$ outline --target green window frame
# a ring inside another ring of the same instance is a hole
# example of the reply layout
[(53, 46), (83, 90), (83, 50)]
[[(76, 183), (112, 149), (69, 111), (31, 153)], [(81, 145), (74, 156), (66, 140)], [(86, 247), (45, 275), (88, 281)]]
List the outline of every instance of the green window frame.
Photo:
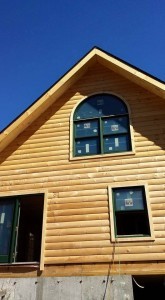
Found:
[(123, 100), (116, 96), (111, 94), (104, 93), (91, 96), (86, 99), (79, 104), (74, 113), (73, 118), (73, 136), (74, 140), (73, 155), (76, 157), (92, 155), (126, 152), (132, 151), (130, 128), (129, 116), (128, 109), (126, 105)]

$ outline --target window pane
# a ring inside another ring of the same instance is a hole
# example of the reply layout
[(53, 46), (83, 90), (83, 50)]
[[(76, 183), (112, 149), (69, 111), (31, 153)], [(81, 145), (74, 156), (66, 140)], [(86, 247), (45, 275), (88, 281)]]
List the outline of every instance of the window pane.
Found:
[(9, 200), (5, 200), (4, 202), (3, 199), (0, 203), (0, 255), (9, 255), (10, 245), (12, 229), (13, 218), (14, 208), (14, 202)]
[(104, 153), (111, 153), (116, 152), (129, 151), (130, 149), (129, 143), (129, 139), (128, 135), (124, 135), (120, 136), (116, 135), (114, 136), (108, 137), (104, 137)]
[(141, 187), (133, 187), (131, 188), (126, 188), (114, 189), (113, 191), (114, 197), (115, 211), (127, 211), (144, 210), (143, 192), (143, 188)]
[(124, 102), (116, 96), (107, 94), (102, 94), (98, 95), (95, 95), (90, 97), (82, 102), (77, 108), (74, 115), (74, 120), (83, 119), (106, 116), (113, 115), (125, 114), (128, 113), (127, 108)]
[(99, 142), (98, 138), (86, 138), (84, 139), (79, 139), (75, 141), (75, 155), (78, 156), (87, 155), (96, 154), (100, 153), (99, 146)]
[(148, 218), (145, 212), (139, 211), (125, 211), (124, 213), (116, 212), (116, 235), (121, 237), (134, 235), (137, 236), (149, 236), (150, 234), (150, 230), (149, 225)]
[(88, 98), (88, 99), (84, 101), (80, 104), (76, 110), (74, 117), (74, 120), (85, 119), (93, 118), (95, 117), (99, 117), (99, 112), (103, 112), (102, 111), (97, 104), (95, 98)]
[(82, 137), (93, 136), (97, 136), (99, 132), (97, 131), (99, 130), (98, 127), (98, 120), (85, 120), (87, 121), (80, 122), (76, 122), (75, 125), (75, 137)]
[(124, 117), (113, 118), (109, 118), (103, 119), (102, 123), (103, 125), (103, 134), (110, 134), (127, 133), (128, 131), (128, 121), (127, 116), (122, 116)]

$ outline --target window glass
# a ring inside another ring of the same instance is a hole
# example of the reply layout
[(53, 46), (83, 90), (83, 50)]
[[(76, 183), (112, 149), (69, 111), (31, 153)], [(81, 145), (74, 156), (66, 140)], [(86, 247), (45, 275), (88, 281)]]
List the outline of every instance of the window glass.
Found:
[(99, 143), (98, 138), (94, 138), (88, 139), (90, 138), (85, 138), (83, 139), (77, 139), (75, 143), (75, 148), (76, 146), (75, 152), (76, 150), (76, 156), (88, 155), (92, 155), (92, 154), (94, 155), (98, 153), (99, 153), (100, 149), (99, 151)]
[(76, 110), (74, 117), (74, 120), (83, 119), (89, 118), (106, 116), (119, 114), (123, 114), (127, 113), (127, 108), (124, 102), (117, 97), (113, 95), (103, 94), (99, 95), (95, 95), (88, 98), (81, 103)]
[(124, 117), (109, 118), (103, 119), (103, 134), (110, 134), (127, 133), (128, 131), (128, 120), (127, 116), (122, 116)]
[(14, 202), (9, 200), (5, 201), (1, 201), (0, 204), (0, 255), (9, 255), (11, 237), (12, 231), (13, 218), (14, 210)]
[(98, 120), (89, 120), (85, 121), (77, 122), (75, 124), (75, 137), (82, 137), (93, 136), (97, 136), (99, 132), (98, 124)]
[(130, 147), (129, 146), (129, 140), (128, 136), (124, 135), (120, 136), (116, 135), (117, 136), (106, 137), (108, 136), (104, 137), (103, 143), (104, 141), (104, 152), (107, 153), (120, 152), (125, 151), (129, 151)]
[(126, 106), (124, 102), (116, 96), (108, 94), (99, 94), (90, 97), (81, 102), (75, 111), (73, 118), (74, 122), (74, 156), (79, 156), (99, 154), (131, 151), (131, 144), (130, 135), (129, 120), (128, 111)]
[(141, 187), (128, 188), (114, 189), (114, 195), (115, 211), (119, 211), (138, 210), (144, 210), (143, 192)]
[(116, 237), (142, 236), (150, 236), (150, 230), (149, 219), (146, 202), (145, 190), (143, 186), (139, 186), (137, 187), (115, 188), (112, 190), (113, 196), (114, 223), (115, 233)]

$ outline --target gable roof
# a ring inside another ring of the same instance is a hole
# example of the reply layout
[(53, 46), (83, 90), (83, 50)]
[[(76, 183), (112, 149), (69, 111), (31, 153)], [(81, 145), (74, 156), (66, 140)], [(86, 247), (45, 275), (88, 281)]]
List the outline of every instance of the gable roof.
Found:
[(99, 48), (95, 47), (91, 50), (80, 60), (52, 86), (43, 94), (27, 109), (16, 119), (3, 130), (0, 135), (0, 152), (21, 133), (25, 129), (41, 114), (50, 106), (73, 84), (84, 74), (91, 65), (97, 62), (108, 68), (113, 71), (123, 76), (131, 81), (148, 90), (165, 99), (165, 84), (160, 80), (131, 65), (116, 57), (106, 52)]

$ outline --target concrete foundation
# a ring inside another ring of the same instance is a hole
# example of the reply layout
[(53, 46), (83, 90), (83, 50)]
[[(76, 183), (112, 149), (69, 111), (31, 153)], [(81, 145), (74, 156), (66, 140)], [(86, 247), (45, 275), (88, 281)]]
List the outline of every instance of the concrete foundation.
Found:
[(0, 278), (0, 299), (7, 300), (74, 300), (133, 300), (133, 296), (132, 281), (131, 276), (122, 275), (124, 276), (104, 276), (62, 277), (49, 277), (27, 278)]

